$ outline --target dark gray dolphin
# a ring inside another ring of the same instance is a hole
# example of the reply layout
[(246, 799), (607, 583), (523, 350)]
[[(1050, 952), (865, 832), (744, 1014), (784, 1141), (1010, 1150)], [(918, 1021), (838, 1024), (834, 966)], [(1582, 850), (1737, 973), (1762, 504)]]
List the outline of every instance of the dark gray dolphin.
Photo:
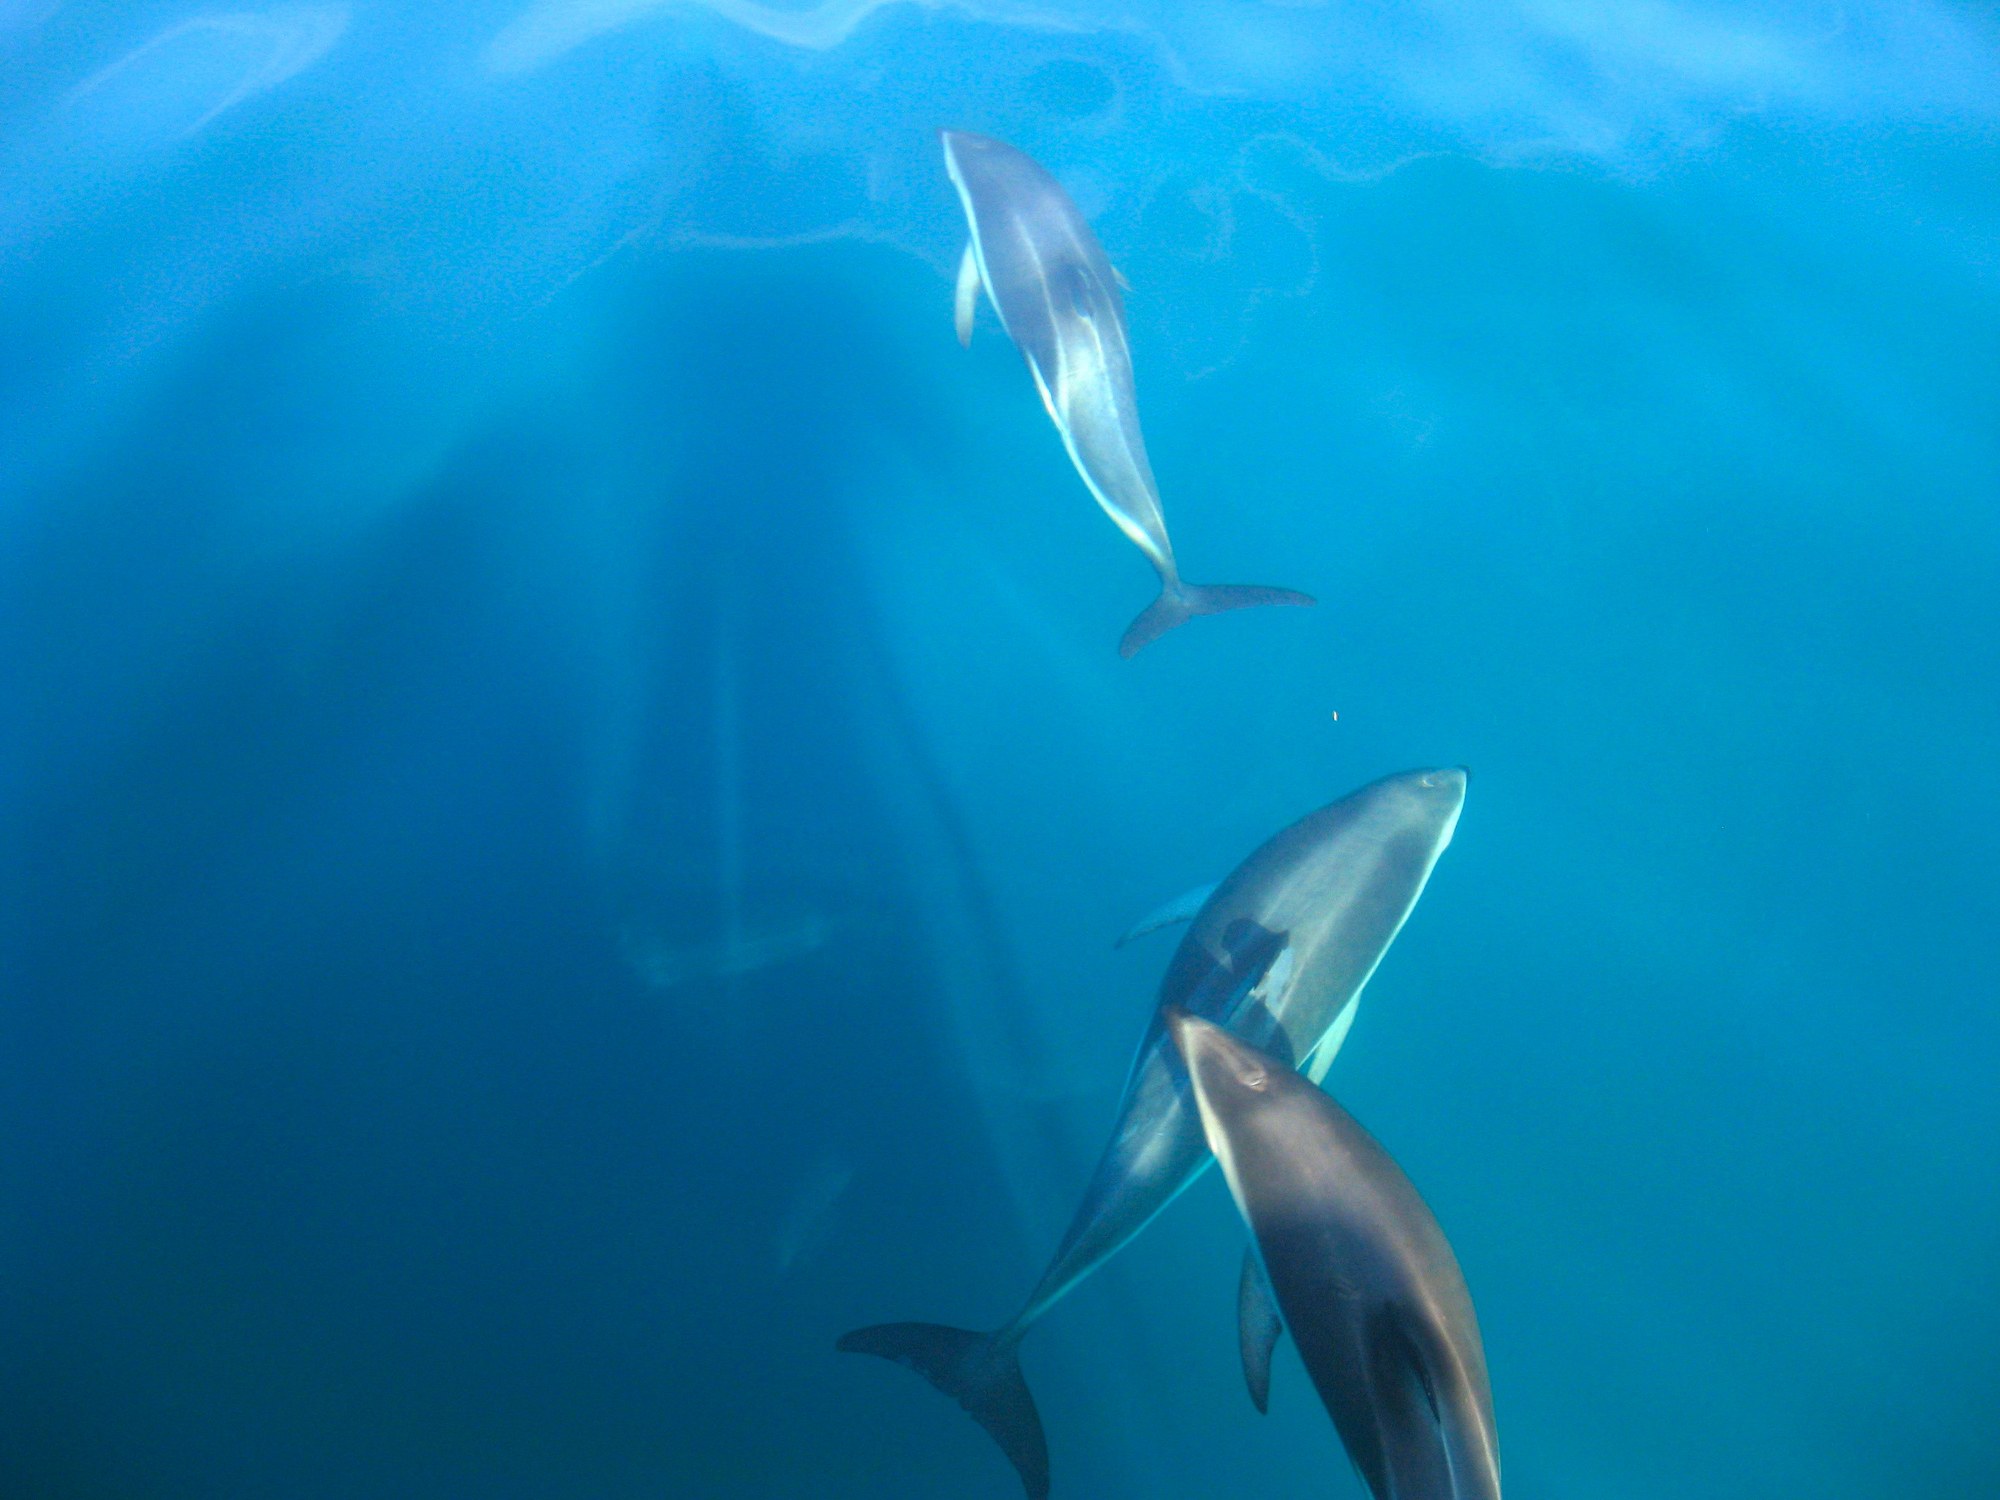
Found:
[(1157, 1009), (1131, 1067), (1116, 1125), (1074, 1219), (1039, 1282), (1009, 1324), (990, 1334), (925, 1323), (881, 1324), (844, 1335), (837, 1348), (879, 1355), (911, 1367), (958, 1401), (1007, 1451), (1033, 1500), (1047, 1495), (1048, 1469), (1043, 1430), (1018, 1362), (1017, 1345), (1043, 1314), (1136, 1234), (1209, 1164), (1208, 1154), (1186, 1074), (1165, 1029), (1164, 1012), (1178, 1007), (1209, 1018), (1319, 1073), (1345, 1038), (1363, 988), (1418, 899), (1460, 816), (1467, 778), (1460, 769), (1437, 769), (1389, 776), (1313, 813), (1268, 840), (1218, 885), (1193, 919), (1162, 981)]
[(969, 341), (977, 292), (983, 286), (1007, 333), (1024, 355), (1046, 409), (1078, 471), (1102, 509), (1153, 564), (1161, 580), (1161, 595), (1128, 627), (1119, 649), (1127, 658), (1164, 632), (1194, 616), (1265, 604), (1311, 605), (1313, 598), (1290, 590), (1253, 586), (1206, 586), (1187, 583), (1179, 575), (1140, 430), (1118, 279), (1086, 220), (1053, 176), (1021, 151), (991, 138), (950, 130), (941, 132), (947, 169), (960, 197), (971, 233), (957, 282), (956, 319), (960, 340)]
[(1473, 1307), (1456, 1258), (1430, 1211), (1404, 1173), (1367, 1131), (1326, 1094), (1271, 1055), (1184, 1011), (1172, 1011), (1166, 1022), (1188, 1069), (1205, 1135), (1248, 1227), (1283, 1318), (1344, 1444), (1375, 1500), (1500, 1500), (1498, 1453), (1487, 1368)]

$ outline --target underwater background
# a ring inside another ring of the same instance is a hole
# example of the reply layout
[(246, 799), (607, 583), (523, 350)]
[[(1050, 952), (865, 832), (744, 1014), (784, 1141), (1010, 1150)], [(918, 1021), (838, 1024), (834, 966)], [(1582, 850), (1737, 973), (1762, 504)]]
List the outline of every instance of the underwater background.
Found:
[[(1396, 1153), (1450, 1234), (1481, 1315), (1510, 1493), (1521, 1498), (1984, 1496), (2000, 1491), (2000, 879), (2000, 21), (1971, 4), (1487, 3), (546, 0), (419, 6), (0, 0), (0, 1496), (1015, 1496), (989, 1439), (907, 1372), (833, 1353), (837, 1334), (889, 1318), (995, 1325), (1039, 1272), (1096, 1159), (1173, 938), (1111, 941), (1161, 900), (1222, 875), (1279, 826), (1387, 771), (1463, 762), (1473, 774), (1458, 837), (1377, 978), (1327, 1086)], [(1265, 1418), (1243, 1396), (1232, 1317), (1241, 1224), (1213, 1173), (1049, 1317), (1025, 1351), (1062, 1497), (1362, 1494), (1289, 1348)], [(934, 136), (946, 124), (1004, 136), (1062, 177), (1123, 273), (1146, 437), (1188, 576), (1306, 588), (1320, 607), (1201, 619), (1123, 663), (1113, 646), (1154, 580), (1087, 497), (989, 308), (968, 354), (949, 327), (962, 225)]]

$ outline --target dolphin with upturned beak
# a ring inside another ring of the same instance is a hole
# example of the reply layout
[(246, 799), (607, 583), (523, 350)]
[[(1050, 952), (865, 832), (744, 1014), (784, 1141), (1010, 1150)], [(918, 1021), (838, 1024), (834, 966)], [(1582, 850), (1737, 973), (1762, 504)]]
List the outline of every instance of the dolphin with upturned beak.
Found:
[[(1159, 1004), (1131, 1067), (1115, 1128), (1067, 1232), (1041, 1278), (1010, 1322), (992, 1334), (928, 1323), (877, 1324), (842, 1336), (838, 1349), (877, 1355), (912, 1368), (956, 1400), (993, 1436), (1016, 1467), (1031, 1500), (1049, 1493), (1048, 1455), (1041, 1423), (1018, 1360), (1018, 1345), (1029, 1329), (1066, 1294), (1133, 1237), (1211, 1162), (1184, 1069), (1167, 1033), (1164, 1015), (1175, 1008), (1201, 1015), (1321, 1075), (1351, 1027), (1360, 993), (1408, 916), (1457, 826), (1467, 784), (1462, 768), (1411, 771), (1379, 780), (1305, 817), (1266, 841), (1214, 889), (1192, 920), (1160, 985)], [(1259, 1357), (1268, 1382), (1269, 1339), (1257, 1334), (1262, 1353), (1251, 1348), (1256, 1299), (1245, 1307), (1245, 1363), (1256, 1395)]]
[(1346, 1448), (1375, 1500), (1500, 1500), (1499, 1464), (1489, 1379), (1473, 1305), (1456, 1258), (1431, 1212), (1400, 1167), (1352, 1116), (1284, 1061), (1183, 1010), (1172, 1010), (1165, 1023), (1187, 1067), (1207, 1143), (1220, 1162), (1286, 1326)]
[(961, 200), (971, 234), (956, 280), (955, 319), (960, 342), (969, 344), (979, 290), (983, 288), (1008, 335), (1024, 355), (1044, 404), (1076, 468), (1102, 509), (1151, 562), (1161, 578), (1161, 595), (1128, 627), (1118, 649), (1125, 658), (1189, 618), (1259, 605), (1311, 605), (1312, 597), (1290, 590), (1258, 586), (1189, 584), (1180, 577), (1140, 430), (1119, 280), (1084, 216), (1053, 176), (1028, 156), (1003, 142), (967, 132), (941, 131), (947, 170)]

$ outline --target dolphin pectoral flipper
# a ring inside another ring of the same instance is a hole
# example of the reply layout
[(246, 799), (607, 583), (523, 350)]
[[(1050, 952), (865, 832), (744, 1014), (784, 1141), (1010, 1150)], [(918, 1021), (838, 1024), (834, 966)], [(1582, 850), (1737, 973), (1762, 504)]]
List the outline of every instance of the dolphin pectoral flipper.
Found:
[(1162, 904), (1125, 931), (1115, 942), (1114, 946), (1121, 948), (1141, 937), (1163, 928), (1192, 920), (1216, 889), (1218, 883), (1210, 883), (1195, 888)]
[(954, 308), (955, 330), (962, 347), (968, 347), (973, 333), (977, 299), (982, 285), (974, 247), (969, 241), (959, 264), (955, 289)]
[(1119, 645), (1120, 657), (1129, 658), (1161, 635), (1192, 618), (1263, 605), (1311, 606), (1317, 602), (1312, 596), (1292, 590), (1264, 586), (1199, 585), (1169, 580), (1153, 603), (1131, 622)]
[(1244, 1374), (1251, 1399), (1260, 1413), (1268, 1413), (1272, 1357), (1282, 1331), (1282, 1320), (1253, 1247), (1246, 1247), (1240, 1275), (1237, 1301), (1239, 1344)]
[(1049, 1490), (1049, 1469), (1046, 1442), (1039, 1416), (1021, 1370), (1014, 1343), (999, 1344), (993, 1335), (941, 1325), (907, 1322), (871, 1326), (845, 1334), (835, 1343), (838, 1351), (874, 1354), (917, 1371), (941, 1392), (952, 1397), (992, 1436), (1017, 1470), (1029, 1500), (1046, 1500)]

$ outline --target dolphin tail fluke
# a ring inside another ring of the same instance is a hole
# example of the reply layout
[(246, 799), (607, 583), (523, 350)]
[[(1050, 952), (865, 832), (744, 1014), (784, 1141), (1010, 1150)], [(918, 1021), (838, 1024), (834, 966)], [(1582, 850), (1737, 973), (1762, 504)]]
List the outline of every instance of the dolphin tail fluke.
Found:
[(1194, 617), (1265, 605), (1309, 606), (1316, 602), (1311, 596), (1287, 589), (1258, 586), (1183, 584), (1165, 587), (1157, 599), (1133, 621), (1120, 642), (1119, 654), (1126, 659), (1174, 627)]
[(1050, 1488), (1047, 1449), (1041, 1423), (1012, 1344), (1000, 1345), (992, 1335), (940, 1325), (906, 1322), (871, 1326), (848, 1333), (836, 1341), (838, 1351), (873, 1354), (911, 1368), (957, 1402), (992, 1436), (1018, 1471), (1029, 1500), (1045, 1500)]

